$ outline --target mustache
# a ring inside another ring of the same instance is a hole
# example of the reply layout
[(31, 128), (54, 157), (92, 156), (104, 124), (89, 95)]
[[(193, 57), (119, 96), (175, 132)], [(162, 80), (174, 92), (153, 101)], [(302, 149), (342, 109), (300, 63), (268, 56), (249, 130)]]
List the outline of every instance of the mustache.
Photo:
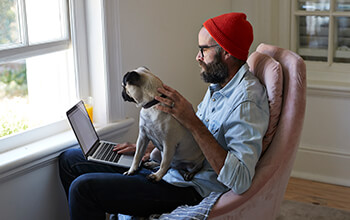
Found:
[(205, 69), (206, 70), (207, 70), (207, 66), (203, 61), (199, 60), (198, 62), (199, 66)]

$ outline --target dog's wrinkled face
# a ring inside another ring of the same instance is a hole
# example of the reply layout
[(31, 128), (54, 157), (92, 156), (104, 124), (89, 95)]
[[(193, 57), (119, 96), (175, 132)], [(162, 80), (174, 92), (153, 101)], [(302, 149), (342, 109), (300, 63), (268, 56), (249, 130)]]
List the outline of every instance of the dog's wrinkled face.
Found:
[(133, 102), (138, 106), (142, 106), (146, 103), (154, 99), (155, 96), (158, 95), (157, 88), (162, 87), (162, 83), (160, 79), (151, 73), (148, 68), (144, 67), (140, 67), (135, 70), (126, 73), (123, 78), (123, 87), (122, 96), (124, 101)]

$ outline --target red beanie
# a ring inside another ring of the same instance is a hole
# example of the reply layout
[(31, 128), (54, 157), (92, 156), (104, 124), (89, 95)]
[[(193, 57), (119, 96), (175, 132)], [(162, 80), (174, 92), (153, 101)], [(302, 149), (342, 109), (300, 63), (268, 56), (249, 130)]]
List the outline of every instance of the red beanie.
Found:
[(246, 19), (246, 15), (243, 13), (227, 13), (207, 20), (203, 25), (218, 44), (226, 51), (236, 58), (247, 61), (248, 56), (250, 47), (252, 43), (253, 39), (253, 29), (250, 23)]

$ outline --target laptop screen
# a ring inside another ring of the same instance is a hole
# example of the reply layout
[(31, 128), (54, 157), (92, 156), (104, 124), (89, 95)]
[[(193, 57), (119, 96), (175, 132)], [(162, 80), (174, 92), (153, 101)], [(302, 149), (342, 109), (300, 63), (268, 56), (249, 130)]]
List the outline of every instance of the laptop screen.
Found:
[(80, 145), (84, 152), (84, 154), (87, 154), (90, 149), (92, 148), (95, 143), (95, 142), (99, 140), (91, 121), (89, 117), (83, 102), (81, 101), (78, 103), (68, 111), (67, 112), (67, 116), (69, 120), (73, 130), (77, 138)]

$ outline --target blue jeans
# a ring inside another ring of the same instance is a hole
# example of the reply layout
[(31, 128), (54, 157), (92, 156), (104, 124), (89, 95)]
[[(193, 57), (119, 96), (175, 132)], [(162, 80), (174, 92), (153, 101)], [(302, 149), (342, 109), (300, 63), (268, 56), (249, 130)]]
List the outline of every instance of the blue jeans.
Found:
[(135, 175), (129, 176), (122, 175), (127, 169), (102, 164), (86, 160), (80, 149), (73, 148), (62, 153), (59, 158), (59, 170), (61, 181), (67, 195), (69, 204), (70, 214), (72, 220), (80, 219), (89, 220), (89, 219), (96, 220), (105, 220), (105, 213), (117, 213), (135, 216), (148, 216), (152, 214), (158, 214), (170, 212), (180, 205), (196, 205), (203, 199), (193, 187), (178, 187), (170, 184), (162, 180), (158, 182), (152, 182), (145, 178), (153, 171), (141, 167)]

